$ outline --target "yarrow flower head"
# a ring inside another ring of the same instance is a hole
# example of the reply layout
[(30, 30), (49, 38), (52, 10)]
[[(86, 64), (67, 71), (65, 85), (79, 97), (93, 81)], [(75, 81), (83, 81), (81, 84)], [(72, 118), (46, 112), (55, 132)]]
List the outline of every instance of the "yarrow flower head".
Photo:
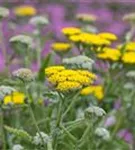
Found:
[(135, 78), (135, 71), (133, 70), (132, 70), (126, 73), (127, 78), (128, 77), (131, 78)]
[(18, 16), (22, 16), (20, 17), (27, 16), (31, 16), (36, 15), (37, 11), (36, 8), (32, 7), (34, 6), (26, 5), (22, 5), (24, 6), (19, 6), (14, 8), (14, 13)]
[(85, 116), (86, 118), (99, 117), (97, 118), (102, 117), (107, 113), (101, 108), (96, 106), (95, 106), (90, 106), (92, 107), (88, 107), (85, 111)]
[(12, 75), (14, 75), (12, 76), (20, 79), (24, 81), (32, 81), (34, 78), (34, 76), (31, 70), (26, 68), (20, 68), (20, 69), (13, 71)]
[(108, 32), (104, 32), (97, 34), (102, 38), (112, 41), (113, 41), (117, 40), (117, 36), (115, 34)]
[(104, 128), (100, 127), (95, 130), (95, 135), (99, 137), (101, 139), (105, 140), (106, 141), (110, 140), (110, 134), (108, 130)]
[(9, 86), (5, 86), (3, 85), (1, 86), (0, 87), (0, 101), (3, 100), (6, 95), (11, 94), (11, 93), (17, 91), (15, 89)]
[(123, 63), (128, 64), (135, 64), (135, 52), (126, 52), (123, 54), (122, 61)]
[(75, 27), (66, 27), (62, 29), (62, 32), (63, 34), (68, 36), (77, 34), (81, 33), (81, 30), (79, 28)]
[(22, 145), (18, 144), (17, 144), (13, 146), (12, 149), (13, 150), (24, 150), (24, 147)]
[(124, 47), (124, 51), (135, 51), (135, 42), (129, 42), (125, 44), (118, 45), (117, 47), (120, 51), (122, 48), (123, 47)]
[(92, 70), (92, 66), (94, 62), (94, 61), (86, 56), (80, 55), (79, 56), (68, 58), (63, 59), (63, 64), (70, 68), (77, 69), (83, 69)]
[(97, 20), (97, 16), (96, 16), (92, 14), (84, 13), (80, 13), (76, 15), (76, 19), (83, 23), (92, 23), (96, 21)]
[(30, 36), (25, 35), (21, 34), (23, 35), (17, 35), (10, 38), (10, 42), (13, 44), (18, 44), (18, 43), (27, 47), (32, 47), (33, 40), (32, 39)]
[[(37, 133), (36, 134), (33, 138), (33, 144), (38, 145), (42, 145), (46, 144), (51, 140), (49, 136), (45, 133), (44, 132), (40, 132), (40, 133), (41, 134)], [(41, 139), (41, 137), (42, 137), (42, 138)], [(43, 142), (44, 142), (44, 143), (43, 144)]]
[(0, 7), (0, 19), (1, 19), (5, 18), (9, 16), (9, 10), (8, 9), (4, 7)]
[(59, 54), (63, 53), (64, 51), (64, 53), (69, 51), (71, 49), (71, 45), (69, 43), (55, 42), (57, 43), (53, 43), (51, 46), (52, 50)]
[(104, 86), (98, 85), (93, 85), (86, 87), (81, 90), (81, 95), (85, 96), (93, 94), (91, 95), (94, 95), (100, 102), (102, 100), (104, 96), (103, 87)]
[(43, 16), (34, 16), (36, 17), (32, 17), (29, 22), (31, 22), (29, 23), (38, 27), (44, 26), (49, 24), (49, 21), (47, 17)]
[(134, 13), (129, 13), (125, 15), (124, 14), (123, 20), (128, 22), (131, 23), (135, 23), (135, 13), (133, 12)]
[(19, 92), (15, 91), (16, 92), (12, 92), (11, 94), (5, 96), (3, 100), (3, 102), (5, 105), (12, 104), (24, 104), (25, 98), (25, 97), (24, 93)]
[(84, 70), (79, 70), (67, 69), (62, 66), (51, 66), (53, 67), (49, 67), (45, 69), (45, 73), (47, 76), (48, 80), (51, 84), (55, 86), (56, 90), (63, 92), (67, 92), (71, 90), (77, 90), (83, 87), (84, 86), (89, 85), (96, 79), (96, 75), (88, 71)]
[(103, 52), (99, 53), (97, 56), (98, 58), (106, 60), (117, 61), (120, 59), (121, 53), (118, 49), (115, 49), (107, 47), (103, 49)]

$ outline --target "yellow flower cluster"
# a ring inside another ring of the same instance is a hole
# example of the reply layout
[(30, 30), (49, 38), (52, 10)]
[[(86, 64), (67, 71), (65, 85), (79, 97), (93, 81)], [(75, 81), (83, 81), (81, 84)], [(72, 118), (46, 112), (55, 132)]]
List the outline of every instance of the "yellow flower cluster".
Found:
[(63, 34), (68, 36), (77, 34), (81, 33), (81, 30), (79, 28), (73, 27), (66, 27), (62, 29), (62, 32)]
[[(125, 51), (135, 51), (135, 42), (128, 42), (125, 46)], [(117, 48), (120, 49), (124, 46), (123, 43), (122, 45), (118, 45)]]
[(87, 33), (82, 33), (84, 32), (80, 33), (79, 35), (73, 35), (68, 38), (73, 42), (81, 42), (83, 44), (92, 45), (99, 46), (106, 45), (104, 46), (109, 45), (112, 43), (110, 41), (100, 37), (101, 36), (95, 35), (97, 34)]
[(11, 103), (16, 104), (23, 104), (25, 99), (25, 95), (23, 93), (19, 92), (15, 92), (11, 93), (11, 94), (4, 97), (4, 104), (6, 105)]
[(69, 43), (65, 43), (58, 42), (54, 43), (51, 45), (52, 50), (56, 51), (57, 52), (66, 52), (70, 50), (71, 49), (71, 45)]
[(104, 48), (102, 53), (97, 54), (97, 57), (101, 59), (106, 59), (114, 61), (118, 61), (120, 58), (121, 54), (119, 50), (107, 47), (105, 48)]
[(37, 12), (37, 11), (34, 7), (27, 5), (23, 5), (25, 6), (21, 6), (14, 8), (14, 13), (18, 16), (32, 16), (36, 14)]
[(97, 34), (102, 38), (106, 39), (107, 40), (113, 41), (117, 40), (117, 36), (115, 34), (108, 32), (104, 32)]
[(91, 95), (94, 95), (98, 100), (102, 100), (104, 96), (104, 94), (103, 87), (100, 85), (93, 85), (86, 87), (81, 90), (81, 95), (85, 96), (93, 94)]
[(95, 15), (91, 14), (84, 13), (80, 13), (76, 15), (76, 19), (82, 22), (89, 22), (87, 23), (92, 22), (96, 21), (97, 17)]
[(135, 52), (125, 52), (123, 55), (122, 60), (124, 63), (133, 64), (135, 63)]
[(96, 75), (90, 72), (83, 70), (75, 70), (67, 69), (61, 66), (51, 66), (53, 67), (49, 67), (45, 69), (45, 74), (47, 75), (48, 79), (49, 82), (55, 86), (57, 90), (65, 92), (63, 91), (66, 91), (80, 89), (81, 87), (89, 85), (93, 83), (94, 79), (96, 79)]

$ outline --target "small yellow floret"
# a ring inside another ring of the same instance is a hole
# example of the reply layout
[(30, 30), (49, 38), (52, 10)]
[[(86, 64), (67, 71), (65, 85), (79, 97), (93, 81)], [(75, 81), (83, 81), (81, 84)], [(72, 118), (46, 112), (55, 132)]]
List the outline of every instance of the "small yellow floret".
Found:
[(115, 34), (108, 32), (104, 32), (97, 34), (102, 38), (112, 41), (113, 41), (117, 40), (117, 36)]
[(6, 105), (10, 103), (17, 104), (23, 104), (25, 99), (25, 95), (23, 93), (19, 92), (13, 92), (12, 94), (5, 96), (4, 101), (5, 106)]
[(74, 27), (66, 27), (62, 29), (62, 33), (66, 35), (71, 35), (80, 34), (81, 32), (82, 31), (78, 28)]
[(70, 50), (71, 49), (71, 45), (67, 43), (55, 42), (57, 43), (53, 43), (51, 46), (52, 49), (57, 52), (66, 52)]
[(37, 11), (34, 7), (30, 6), (26, 6), (28, 5), (24, 6), (21, 6), (17, 7), (14, 9), (14, 13), (18, 16), (32, 16), (36, 14), (37, 12)]
[(89, 86), (81, 90), (81, 95), (85, 95), (85, 96), (93, 94), (98, 100), (102, 100), (104, 96), (103, 87), (99, 85), (91, 85), (93, 86)]
[(135, 52), (125, 52), (122, 58), (122, 60), (124, 63), (133, 64), (135, 63)]

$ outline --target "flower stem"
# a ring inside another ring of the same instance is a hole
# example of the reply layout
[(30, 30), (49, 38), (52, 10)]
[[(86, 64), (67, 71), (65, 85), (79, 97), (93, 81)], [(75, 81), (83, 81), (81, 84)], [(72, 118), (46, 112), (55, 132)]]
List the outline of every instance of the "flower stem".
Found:
[(6, 150), (6, 146), (5, 135), (4, 126), (4, 122), (3, 109), (1, 112), (1, 128), (2, 140), (2, 144), (3, 150)]

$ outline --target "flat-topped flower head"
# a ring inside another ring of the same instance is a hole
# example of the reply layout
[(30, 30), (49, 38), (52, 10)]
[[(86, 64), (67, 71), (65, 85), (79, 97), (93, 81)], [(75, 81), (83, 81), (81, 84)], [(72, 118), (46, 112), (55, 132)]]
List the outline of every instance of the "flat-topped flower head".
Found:
[(117, 47), (118, 49), (122, 49), (122, 47), (124, 47), (124, 51), (135, 51), (135, 42), (127, 42), (129, 43), (118, 45)]
[(5, 96), (3, 100), (3, 102), (5, 105), (12, 104), (24, 104), (25, 100), (25, 96), (24, 93), (19, 92), (15, 91), (16, 92), (12, 92), (11, 94)]
[(50, 67), (45, 69), (45, 73), (47, 76), (48, 81), (54, 86), (56, 90), (58, 90), (62, 92), (67, 92), (71, 90), (77, 90), (83, 87), (84, 86), (86, 86), (92, 84), (95, 79), (96, 79), (96, 75), (88, 71), (82, 70), (78, 70), (68, 69), (60, 67), (60, 68), (56, 66), (52, 66), (52, 68)]
[(12, 77), (15, 77), (27, 82), (30, 81), (32, 81), (34, 78), (34, 76), (31, 70), (26, 68), (20, 68), (20, 69), (13, 71), (12, 75), (14, 76)]
[(113, 41), (117, 40), (117, 36), (115, 34), (108, 32), (104, 32), (97, 34), (102, 38), (112, 41)]
[(35, 16), (30, 19), (29, 23), (38, 27), (48, 25), (49, 23), (49, 21), (47, 17), (43, 16)]
[(86, 118), (97, 117), (103, 117), (106, 113), (102, 108), (95, 106), (92, 106), (88, 107), (85, 111), (85, 116)]
[(122, 62), (128, 64), (135, 64), (135, 52), (125, 52), (122, 57)]
[(55, 42), (57, 43), (53, 43), (51, 46), (52, 50), (59, 53), (66, 52), (67, 52), (71, 49), (71, 45), (69, 43), (59, 42)]
[(81, 42), (85, 44), (90, 45), (103, 46), (103, 45), (106, 46), (111, 44), (112, 43), (108, 40), (104, 38), (102, 38), (99, 36), (95, 34), (87, 33), (83, 33), (79, 35), (81, 36)]
[(62, 33), (65, 35), (70, 36), (71, 35), (80, 34), (81, 32), (81, 30), (79, 28), (75, 27), (66, 27), (62, 29)]
[(50, 137), (45, 133), (44, 132), (40, 132), (40, 134), (38, 133), (37, 132), (33, 139), (33, 144), (38, 145), (42, 145), (46, 144), (50, 141)]
[(79, 69), (80, 68), (81, 69), (85, 69), (92, 70), (92, 66), (94, 62), (93, 60), (86, 56), (80, 55), (79, 56), (68, 58), (63, 59), (63, 64), (70, 68)]
[(81, 90), (81, 95), (85, 96), (89, 95), (93, 95), (100, 101), (103, 99), (104, 95), (104, 93), (103, 86), (99, 85), (92, 85), (87, 87), (86, 87)]
[(20, 34), (22, 35), (18, 35), (11, 37), (9, 41), (11, 42), (9, 43), (15, 44), (19, 44), (17, 43), (24, 45), (28, 47), (32, 47), (33, 41), (31, 37), (26, 35)]
[(15, 144), (12, 148), (12, 150), (24, 150), (24, 147), (23, 146), (19, 144)]
[(0, 7), (0, 19), (7, 18), (9, 15), (9, 10), (8, 9), (4, 7)]
[(16, 7), (15, 7), (13, 11), (14, 11), (15, 15), (22, 17), (27, 16), (31, 16), (36, 15), (37, 11), (35, 7), (28, 5), (24, 5)]
[(51, 67), (47, 67), (45, 70), (45, 74), (48, 76), (50, 76), (62, 71), (66, 69), (65, 68), (64, 66), (49, 66)]
[(128, 22), (131, 23), (135, 23), (135, 12), (131, 12), (133, 13), (129, 13), (125, 15), (124, 14), (123, 20)]
[(86, 13), (79, 13), (76, 15), (76, 19), (83, 23), (91, 23), (96, 21), (97, 20), (97, 16), (92, 14)]
[(99, 137), (101, 139), (105, 140), (106, 141), (110, 140), (110, 134), (108, 130), (102, 127), (100, 127), (95, 130), (95, 135)]
[(97, 57), (101, 59), (105, 60), (118, 61), (120, 59), (121, 53), (118, 49), (116, 49), (107, 47), (103, 49), (103, 52), (98, 54)]
[(3, 99), (6, 95), (11, 94), (11, 93), (16, 91), (13, 87), (7, 86), (2, 85), (1, 87), (0, 85), (0, 101), (3, 100)]

